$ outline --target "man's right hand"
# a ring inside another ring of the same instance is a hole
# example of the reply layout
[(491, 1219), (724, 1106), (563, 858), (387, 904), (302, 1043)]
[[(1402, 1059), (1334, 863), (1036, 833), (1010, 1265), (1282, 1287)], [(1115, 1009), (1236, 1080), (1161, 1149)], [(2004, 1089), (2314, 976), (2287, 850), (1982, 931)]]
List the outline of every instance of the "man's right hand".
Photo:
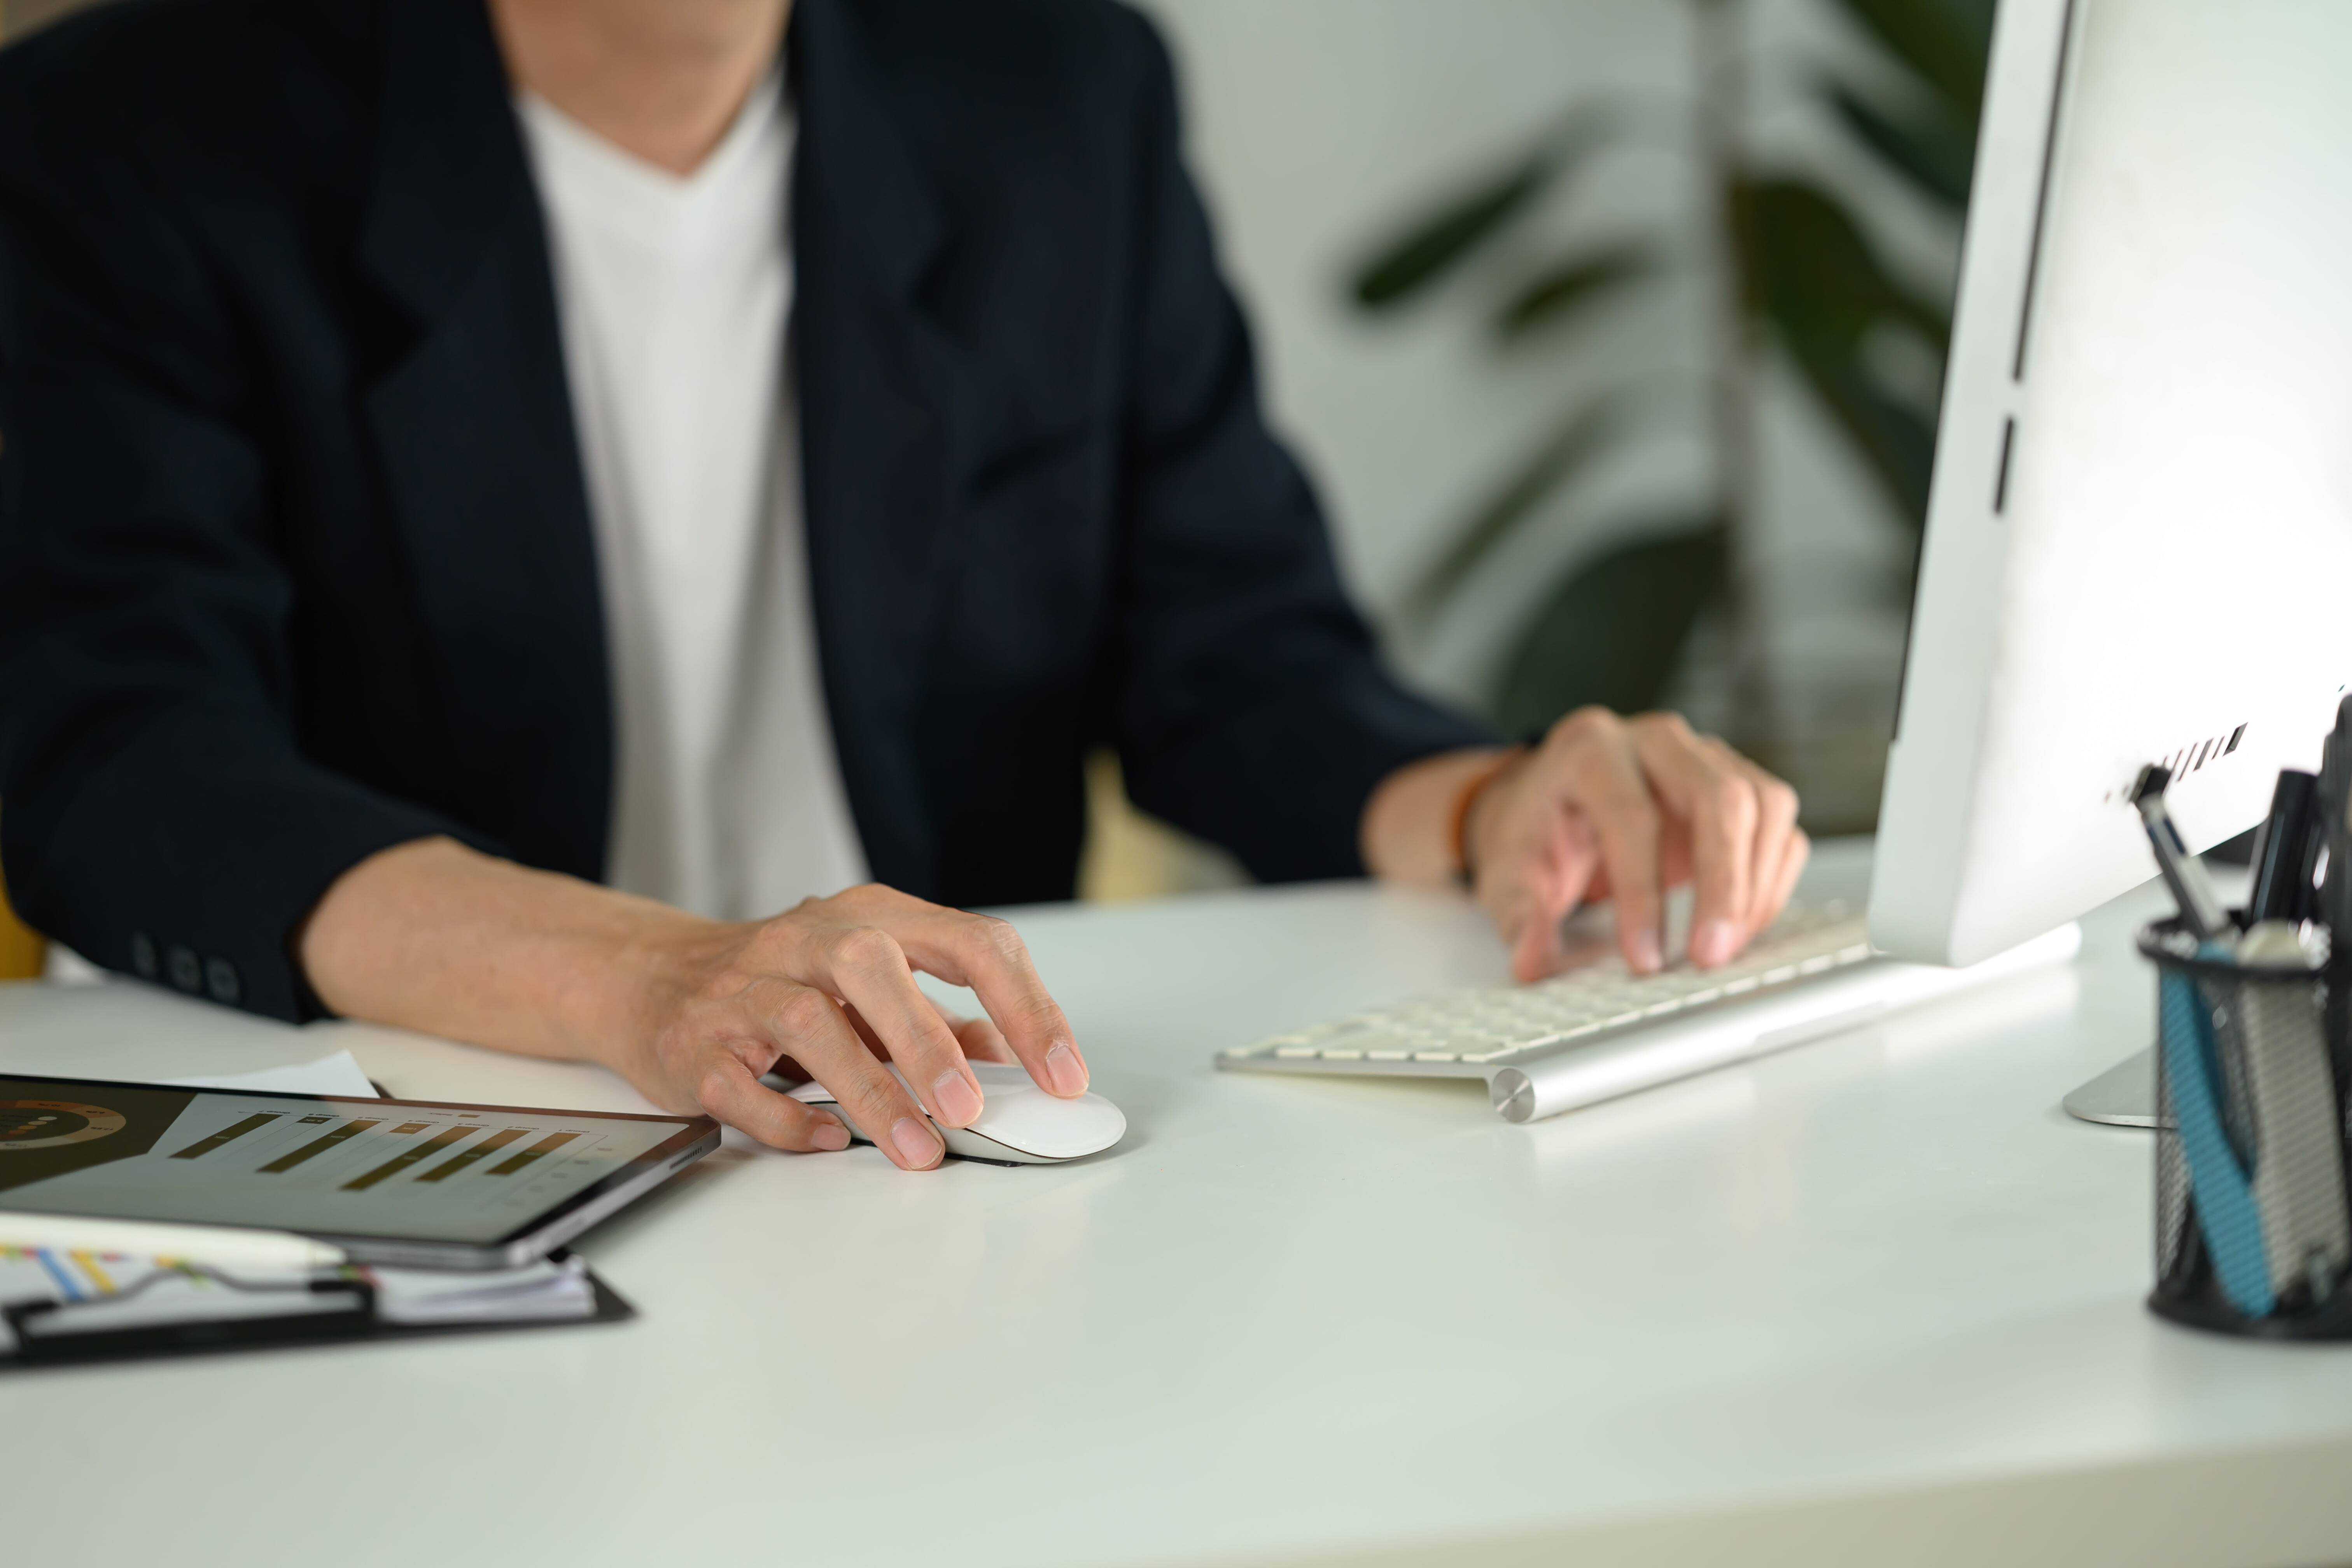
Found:
[[(334, 883), (299, 934), (299, 950), (313, 990), (335, 1012), (527, 1055), (604, 1062), (666, 1110), (704, 1112), (778, 1149), (813, 1151), (845, 1148), (850, 1137), (839, 1118), (761, 1083), (764, 1074), (817, 1079), (902, 1169), (936, 1168), (945, 1149), (925, 1115), (950, 1128), (970, 1125), (983, 1105), (969, 1060), (1019, 1061), (1045, 1090), (1067, 1099), (1085, 1091), (1088, 1073), (1068, 1025), (1009, 923), (924, 902), (882, 886), (857, 887), (763, 921), (723, 924), (561, 875), (530, 870), (442, 838), (395, 846), (359, 863)], [(976, 992), (989, 1017), (970, 1021), (941, 1011), (914, 983), (918, 970)]]
[[(674, 1110), (698, 1110), (782, 1150), (839, 1150), (850, 1141), (840, 1120), (758, 1082), (768, 1072), (822, 1082), (861, 1129), (873, 1130), (890, 1159), (909, 1171), (937, 1166), (944, 1146), (922, 1113), (949, 1127), (966, 1127), (981, 1114), (983, 1096), (967, 1060), (1018, 1061), (1047, 1092), (1071, 1098), (1086, 1090), (1087, 1073), (1065, 1017), (1037, 975), (1019, 936), (1008, 922), (928, 903), (885, 887), (870, 885), (814, 900), (764, 922), (721, 926), (672, 956), (676, 975), (653, 998), (650, 1016), (609, 1062), (654, 1102)], [(916, 970), (975, 991), (990, 1016), (970, 1021), (941, 1011), (914, 983)], [(895, 1063), (920, 1096), (920, 1108), (885, 1063)]]

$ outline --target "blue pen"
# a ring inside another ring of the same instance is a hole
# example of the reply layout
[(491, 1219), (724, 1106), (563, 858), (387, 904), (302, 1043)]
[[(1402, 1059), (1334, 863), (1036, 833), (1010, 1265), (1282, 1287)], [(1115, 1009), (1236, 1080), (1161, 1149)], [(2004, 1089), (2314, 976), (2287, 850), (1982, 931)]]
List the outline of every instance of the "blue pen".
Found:
[[(2161, 975), (2160, 1047), (2172, 1104), (2202, 1232), (2225, 1295), (2240, 1311), (2252, 1317), (2268, 1317), (2276, 1307), (2262, 1221), (2251, 1180), (2229, 1140), (2221, 1121), (2217, 1056), (2210, 1016), (2192, 976), (2168, 970)], [(2199, 956), (2228, 957), (2218, 945), (2208, 945)]]

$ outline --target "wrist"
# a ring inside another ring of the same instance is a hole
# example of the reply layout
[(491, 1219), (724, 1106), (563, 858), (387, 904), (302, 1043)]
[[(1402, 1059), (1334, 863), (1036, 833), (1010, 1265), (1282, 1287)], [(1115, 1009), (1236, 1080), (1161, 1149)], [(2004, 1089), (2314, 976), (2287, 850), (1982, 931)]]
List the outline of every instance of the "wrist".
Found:
[(1385, 879), (1432, 887), (1456, 885), (1462, 870), (1459, 851), (1460, 814), (1470, 791), (1513, 754), (1499, 748), (1482, 748), (1438, 754), (1402, 766), (1381, 782), (1366, 805), (1360, 832), (1363, 858), (1370, 871)]
[(697, 954), (722, 952), (724, 925), (578, 879), (497, 859), (446, 839), (415, 841), (381, 852), (343, 874), (317, 906), (298, 938), (298, 951), (310, 984), (326, 1005), (341, 1015), (533, 1056), (590, 1060), (619, 1068), (646, 1045), (694, 983)]
[(1491, 758), (1489, 763), (1468, 780), (1463, 789), (1454, 816), (1451, 846), (1454, 879), (1464, 886), (1475, 888), (1483, 826), (1491, 814), (1489, 805), (1501, 792), (1496, 786), (1523, 762), (1528, 748), (1520, 745)]
[(600, 905), (586, 921), (550, 943), (543, 972), (554, 985), (545, 1003), (563, 1039), (563, 1054), (603, 1065), (635, 1081), (634, 1070), (659, 1035), (705, 986), (736, 941), (736, 928), (651, 900), (596, 889)]

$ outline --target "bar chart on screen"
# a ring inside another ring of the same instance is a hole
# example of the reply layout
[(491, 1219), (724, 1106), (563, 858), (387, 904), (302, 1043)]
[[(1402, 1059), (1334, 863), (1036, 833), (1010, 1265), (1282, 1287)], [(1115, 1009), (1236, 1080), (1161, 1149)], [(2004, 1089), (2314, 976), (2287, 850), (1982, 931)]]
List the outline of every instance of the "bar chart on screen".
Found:
[[(578, 1118), (558, 1111), (393, 1105), (378, 1101), (193, 1091), (144, 1111), (154, 1131), (143, 1140), (75, 1145), (89, 1152), (61, 1173), (34, 1170), (0, 1161), (0, 1191), (7, 1206), (71, 1214), (134, 1213), (163, 1220), (224, 1221), (320, 1233), (445, 1235), (470, 1239), (495, 1237), (623, 1168), (677, 1131), (674, 1121)], [(68, 1143), (66, 1112), (24, 1111), (17, 1145)], [(78, 1107), (72, 1127), (101, 1126), (105, 1107)], [(80, 1092), (104, 1098), (105, 1089), (90, 1085)]]

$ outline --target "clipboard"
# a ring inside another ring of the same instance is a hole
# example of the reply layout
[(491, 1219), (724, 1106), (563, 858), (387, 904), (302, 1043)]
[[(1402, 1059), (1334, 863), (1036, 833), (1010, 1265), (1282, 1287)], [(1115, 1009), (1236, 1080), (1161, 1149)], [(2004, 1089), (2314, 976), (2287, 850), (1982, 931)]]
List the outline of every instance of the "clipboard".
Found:
[(460, 1334), (567, 1328), (633, 1320), (637, 1310), (591, 1269), (583, 1272), (594, 1296), (590, 1313), (566, 1317), (417, 1323), (386, 1321), (378, 1316), (375, 1288), (361, 1279), (319, 1279), (302, 1287), (268, 1286), (267, 1293), (303, 1299), (299, 1310), (205, 1318), (127, 1328), (45, 1332), (36, 1321), (70, 1311), (73, 1305), (35, 1301), (0, 1309), (0, 1317), (12, 1331), (14, 1348), (0, 1354), (0, 1374), (102, 1363), (289, 1346), (404, 1340)]

